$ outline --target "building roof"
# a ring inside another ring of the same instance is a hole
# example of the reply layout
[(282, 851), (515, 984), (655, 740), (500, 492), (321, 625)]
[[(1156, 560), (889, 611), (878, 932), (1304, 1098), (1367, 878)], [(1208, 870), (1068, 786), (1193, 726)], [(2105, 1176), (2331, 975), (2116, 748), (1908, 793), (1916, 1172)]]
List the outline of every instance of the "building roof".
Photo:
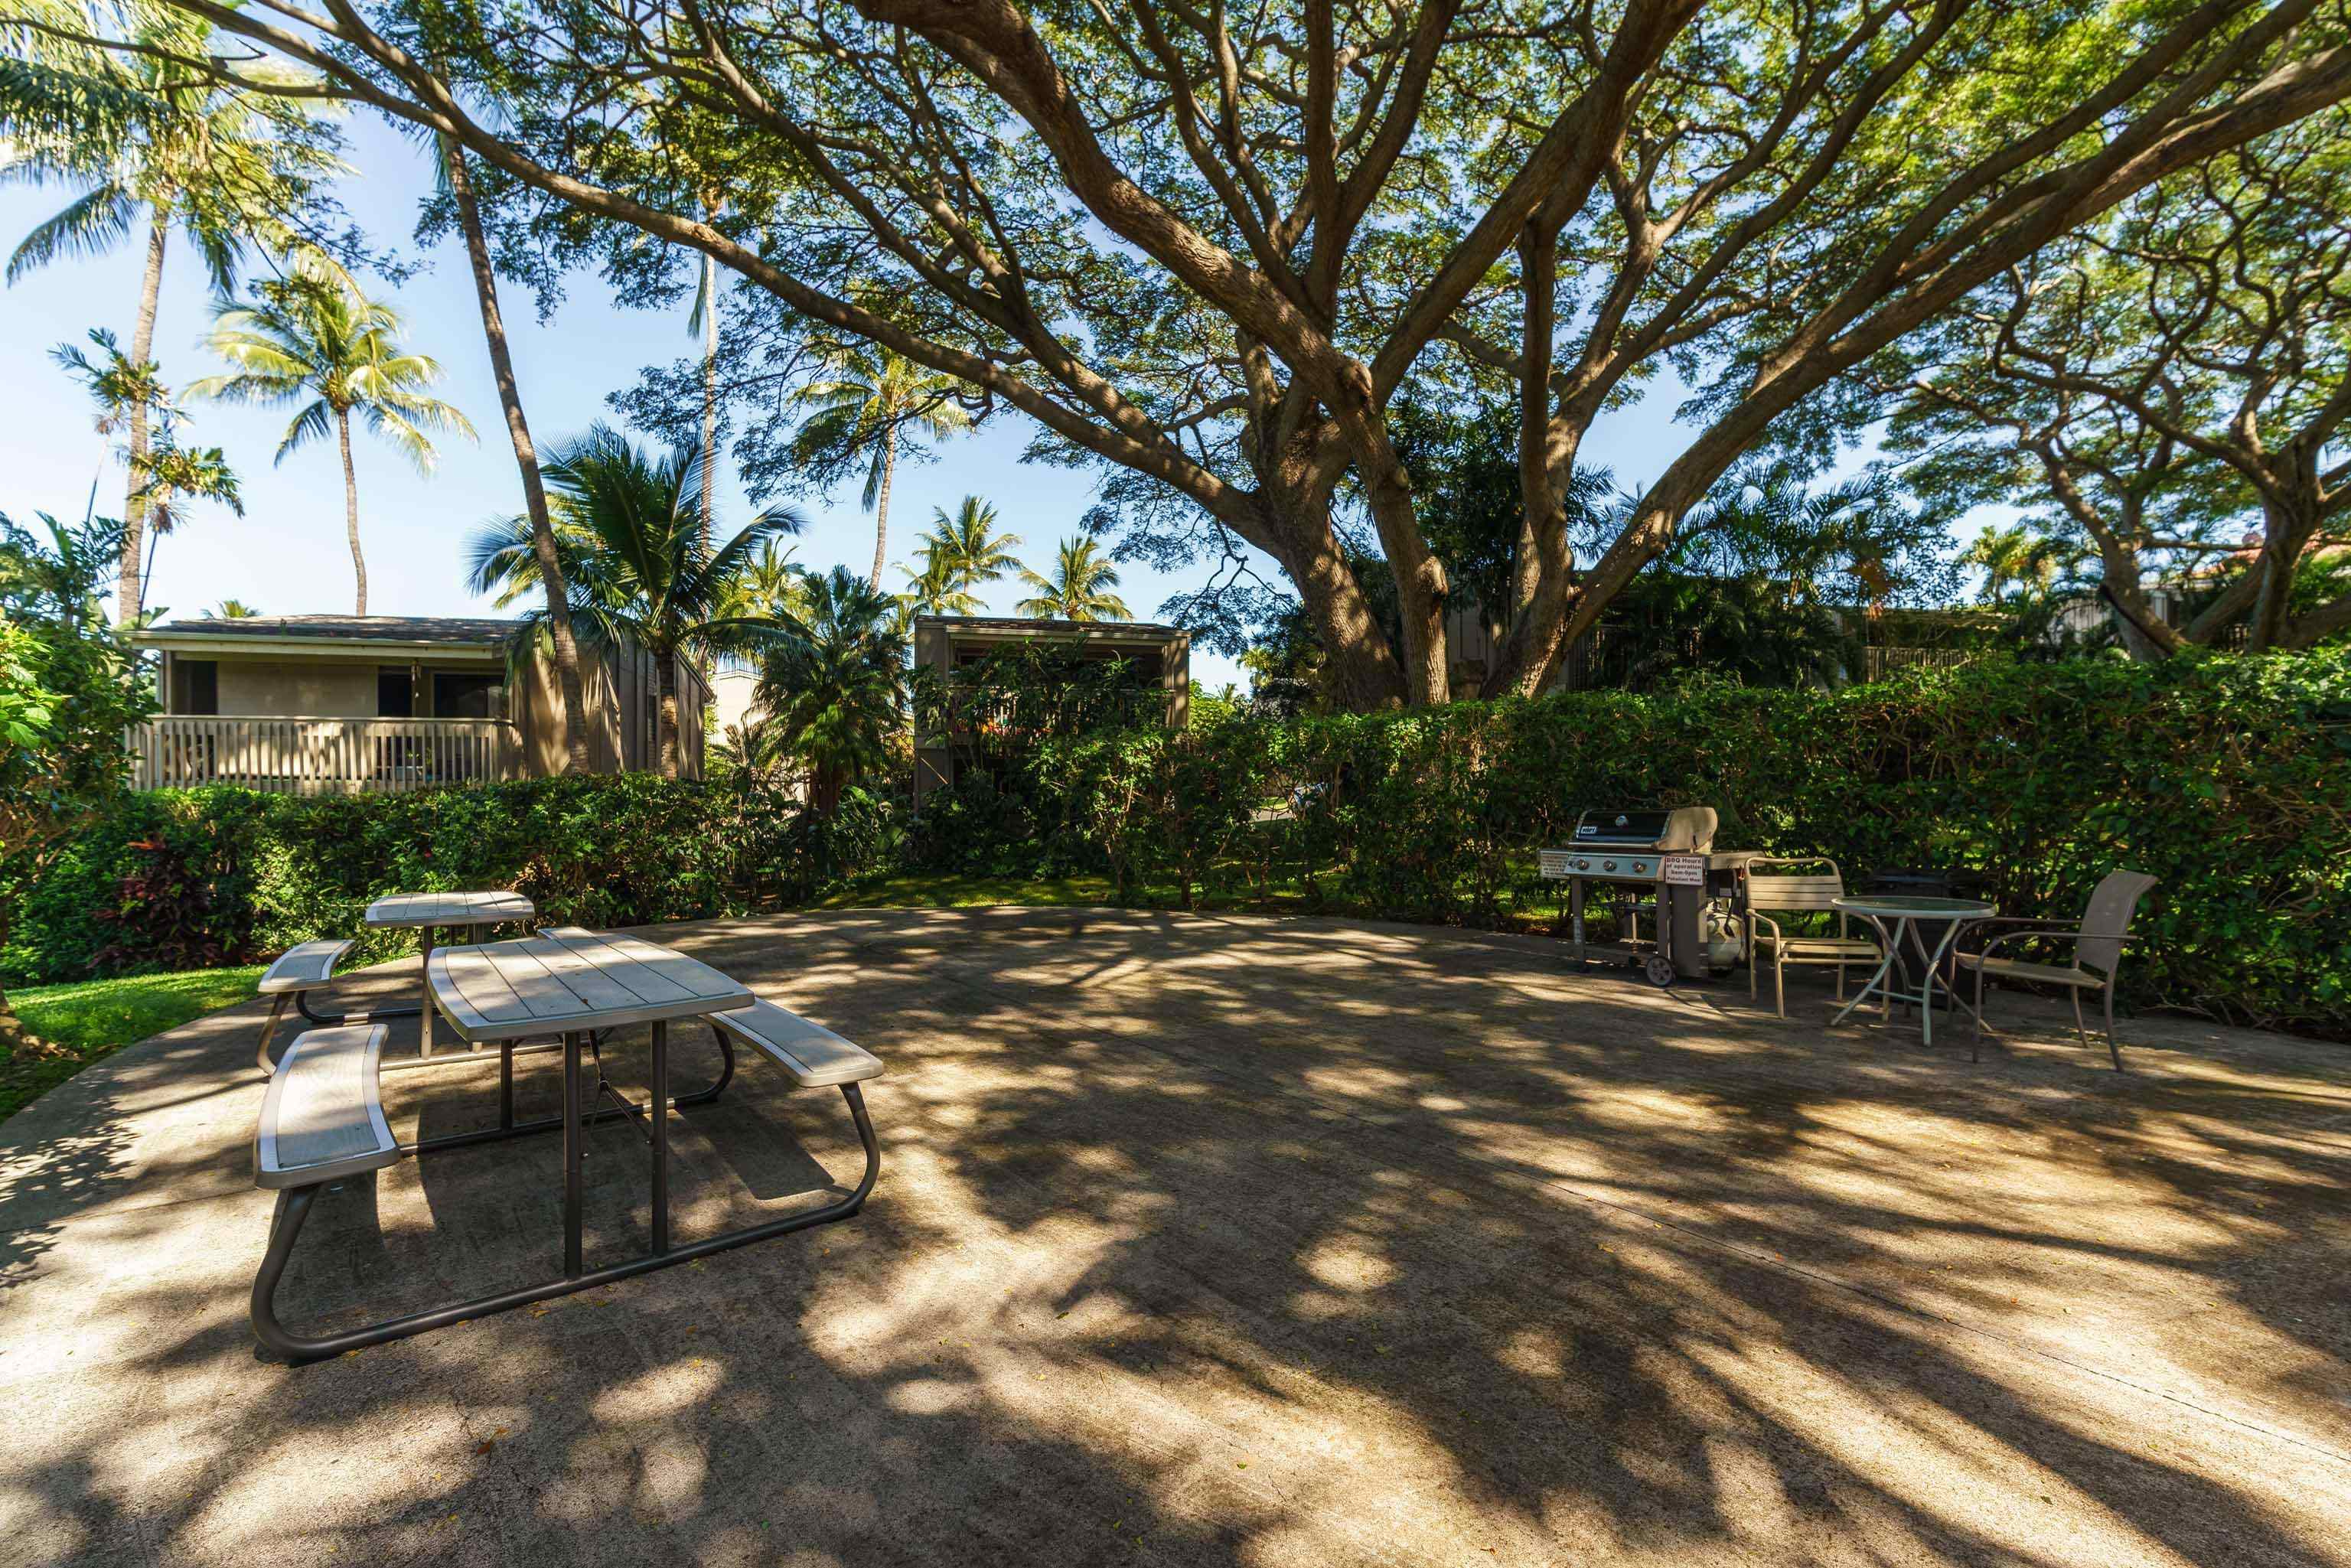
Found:
[(915, 617), (916, 625), (928, 624), (942, 626), (953, 633), (961, 632), (1011, 633), (1040, 632), (1082, 637), (1104, 637), (1165, 638), (1188, 635), (1184, 628), (1161, 623), (1131, 622), (1079, 622), (1058, 619), (936, 615), (925, 614)]
[(301, 615), (175, 620), (148, 628), (141, 637), (211, 636), (240, 640), (279, 638), (305, 642), (325, 641), (444, 644), (470, 647), (504, 644), (522, 622), (502, 618)]

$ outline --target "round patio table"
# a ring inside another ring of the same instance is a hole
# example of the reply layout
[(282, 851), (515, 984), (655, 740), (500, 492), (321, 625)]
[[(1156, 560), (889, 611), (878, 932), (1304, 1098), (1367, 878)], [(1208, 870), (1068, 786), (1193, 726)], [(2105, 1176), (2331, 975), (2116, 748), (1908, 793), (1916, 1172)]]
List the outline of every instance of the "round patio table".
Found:
[(435, 927), (457, 927), (470, 934), (480, 928), (512, 922), (529, 922), (537, 913), (531, 901), (513, 889), (479, 892), (395, 894), (375, 899), (367, 908), (362, 922), (369, 928), (416, 928), (420, 934), (420, 973), (423, 987), (418, 1059), (430, 1059), (435, 1021), (430, 982), (430, 967)]
[[(1890, 978), (1897, 970), (1896, 960), (1906, 936), (1923, 961), (1923, 976), (1917, 998), (1924, 1044), (1932, 1044), (1932, 993), (1941, 963), (1965, 924), (1994, 916), (1997, 906), (1982, 900), (1917, 895), (1845, 895), (1831, 900), (1832, 907), (1867, 920), (1879, 935), (1883, 958), (1868, 982), (1831, 1020), (1831, 1028), (1842, 1022), (1875, 990), (1885, 999), (1897, 997), (1899, 982)], [(1940, 936), (1930, 953), (1918, 929), (1922, 924), (1939, 924)], [(1973, 1014), (1954, 989), (1949, 991), (1955, 1003)]]

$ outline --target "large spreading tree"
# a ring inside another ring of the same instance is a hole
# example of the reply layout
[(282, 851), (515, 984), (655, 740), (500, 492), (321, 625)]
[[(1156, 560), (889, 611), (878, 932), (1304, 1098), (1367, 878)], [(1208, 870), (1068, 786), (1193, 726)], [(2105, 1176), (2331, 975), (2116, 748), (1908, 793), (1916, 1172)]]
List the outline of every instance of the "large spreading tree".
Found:
[[(1871, 371), (1897, 406), (1890, 445), (1917, 457), (1913, 484), (1957, 503), (2037, 497), (2051, 542), (2077, 545), (2098, 561), (2097, 585), (2139, 654), (2170, 653), (2195, 644), (2292, 650), (2351, 631), (2351, 595), (2314, 570), (2351, 542), (2351, 457), (2341, 449), (2351, 402), (2351, 117), (2337, 110), (2220, 156), (2138, 193), (2100, 222), (2004, 274)], [(2152, 590), (2207, 587), (2184, 617), (2166, 612)]]
[[(1447, 697), (1447, 583), (1389, 422), (1400, 389), (1503, 384), (1517, 390), (1524, 507), (1502, 655), (1485, 689), (1534, 690), (1740, 456), (1837, 378), (2131, 193), (2313, 113), (2351, 92), (2344, 16), (2314, 0), (2153, 0), (2134, 6), (1985, 0), (1434, 0), (1377, 5), (1299, 0), (1243, 14), (1186, 1), (664, 0), (630, 8), (277, 0), (170, 2), (325, 82), (270, 87), (234, 57), (186, 62), (254, 90), (330, 93), (455, 141), (499, 182), (504, 214), (552, 246), (596, 246), (624, 283), (697, 250), (750, 282), (779, 333), (854, 338), (969, 384), (985, 411), (1015, 410), (1040, 426), (1041, 455), (1107, 465), (1144, 528), (1196, 527), (1202, 548), (1245, 543), (1280, 564), (1355, 704)], [(1682, 449), (1586, 563), (1570, 547), (1563, 506), (1592, 421), (1668, 365), (1701, 389)], [(1337, 523), (1358, 508), (1395, 579), (1401, 637), (1381, 632)], [(723, 214), (703, 201), (714, 168), (730, 175)]]

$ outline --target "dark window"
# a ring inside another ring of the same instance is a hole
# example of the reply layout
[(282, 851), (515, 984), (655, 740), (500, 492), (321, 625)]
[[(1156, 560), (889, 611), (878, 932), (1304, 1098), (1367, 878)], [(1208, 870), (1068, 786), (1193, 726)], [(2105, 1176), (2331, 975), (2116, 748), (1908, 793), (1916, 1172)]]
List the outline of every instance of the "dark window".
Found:
[(414, 717), (414, 696), (410, 668), (403, 666), (380, 666), (378, 677), (378, 717)]
[(216, 661), (174, 658), (172, 668), (171, 712), (177, 714), (215, 716), (219, 712)]
[(493, 718), (500, 716), (498, 695), (504, 682), (497, 674), (438, 672), (433, 675), (433, 716), (443, 718)]

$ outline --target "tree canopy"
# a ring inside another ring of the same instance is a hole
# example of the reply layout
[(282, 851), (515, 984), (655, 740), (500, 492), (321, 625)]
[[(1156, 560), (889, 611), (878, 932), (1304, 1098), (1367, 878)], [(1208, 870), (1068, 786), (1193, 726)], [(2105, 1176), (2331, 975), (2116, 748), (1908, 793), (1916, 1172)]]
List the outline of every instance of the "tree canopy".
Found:
[[(1217, 552), (1249, 544), (1279, 564), (1357, 704), (1443, 700), (1452, 685), (1444, 621), (1449, 588), (1391, 418), (1398, 394), (1515, 396), (1522, 504), (1501, 657), (1488, 689), (1534, 689), (1735, 462), (1768, 435), (1802, 445), (1813, 394), (2063, 236), (2141, 192), (2338, 101), (2351, 88), (2342, 16), (2310, 0), (2149, 0), (2143, 5), (1634, 0), (1435, 0), (1378, 7), (1302, 0), (1242, 16), (1162, 0), (1019, 5), (1008, 0), (693, 0), (626, 9), (401, 0), (372, 9), (170, 1), (327, 84), (269, 88), (225, 55), (201, 64), (236, 87), (339, 97), (453, 139), (500, 188), (506, 246), (560, 264), (593, 258), (627, 289), (685, 291), (684, 252), (708, 255), (746, 282), (734, 355), (782, 375), (817, 343), (856, 340), (964, 383), (978, 416), (1026, 415), (1043, 459), (1107, 465), (1129, 545)], [(1585, 559), (1569, 539), (1565, 498), (1592, 420), (1670, 367), (1697, 390), (1680, 453)], [(1400, 637), (1381, 635), (1342, 532), (1352, 508), (1395, 578)]]
[[(2253, 651), (2305, 646), (2351, 628), (2351, 595), (2338, 591), (2301, 601), (2315, 556), (2351, 545), (2351, 466), (2339, 446), (2351, 405), (2351, 120), (2337, 109), (2208, 161), (2136, 194), (2101, 220), (2006, 272), (1874, 371), (1897, 408), (1889, 444), (1918, 457), (1912, 484), (1960, 504), (2024, 495), (2043, 502), (2043, 531), (2098, 559), (2098, 585), (2139, 648), (2161, 653), (2231, 641)], [(2196, 601), (2180, 626), (2154, 601), (2158, 583)]]

